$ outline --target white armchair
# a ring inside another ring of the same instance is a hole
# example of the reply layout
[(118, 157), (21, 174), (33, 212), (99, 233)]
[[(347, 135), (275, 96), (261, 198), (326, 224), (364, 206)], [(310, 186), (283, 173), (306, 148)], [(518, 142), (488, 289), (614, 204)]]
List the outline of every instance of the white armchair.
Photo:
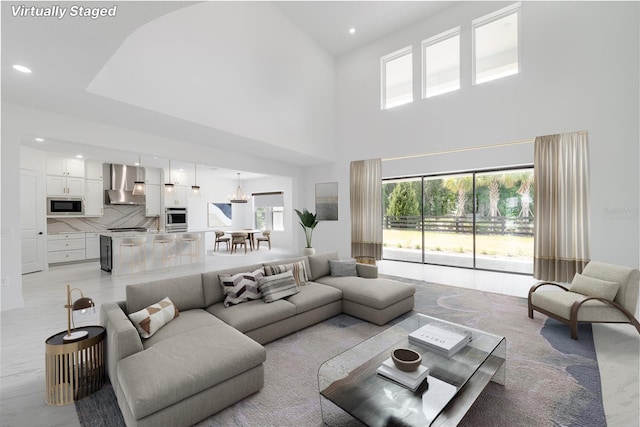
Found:
[[(577, 326), (578, 322), (601, 323), (631, 323), (640, 332), (640, 324), (634, 315), (638, 299), (640, 283), (640, 271), (631, 268), (591, 261), (585, 268), (582, 274), (576, 274), (569, 288), (555, 283), (545, 282), (534, 285), (530, 290), (528, 296), (528, 316), (533, 319), (533, 310), (538, 311), (570, 326), (571, 338), (578, 340)], [(562, 291), (545, 292), (537, 290), (546, 285), (560, 287)]]

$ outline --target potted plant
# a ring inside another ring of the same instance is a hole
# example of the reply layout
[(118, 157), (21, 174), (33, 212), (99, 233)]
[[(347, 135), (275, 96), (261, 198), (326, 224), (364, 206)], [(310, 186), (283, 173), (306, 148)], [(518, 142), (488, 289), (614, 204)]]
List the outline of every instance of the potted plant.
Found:
[(315, 253), (315, 249), (311, 245), (313, 229), (317, 226), (318, 222), (316, 218), (316, 214), (313, 214), (305, 208), (302, 212), (296, 209), (294, 209), (298, 216), (300, 220), (300, 224), (304, 231), (306, 239), (306, 246), (303, 251), (303, 255), (312, 255)]

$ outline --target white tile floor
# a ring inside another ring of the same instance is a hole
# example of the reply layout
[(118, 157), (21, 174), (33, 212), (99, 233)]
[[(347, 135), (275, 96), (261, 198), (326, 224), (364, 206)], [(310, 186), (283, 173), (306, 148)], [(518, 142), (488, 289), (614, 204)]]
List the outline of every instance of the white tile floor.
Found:
[[(67, 283), (80, 289), (98, 303), (124, 299), (124, 289), (127, 284), (179, 275), (286, 258), (295, 255), (275, 248), (271, 251), (263, 250), (245, 255), (224, 255), (208, 256), (206, 264), (177, 267), (171, 270), (155, 271), (114, 277), (100, 270), (98, 263), (93, 262), (55, 267), (46, 272), (39, 272), (23, 276), (24, 308), (1, 312), (0, 373), (0, 426), (79, 426), (74, 405), (48, 406), (45, 402), (44, 367), (44, 342), (46, 338), (66, 328), (65, 303), (65, 287)], [(621, 426), (638, 427), (640, 394), (638, 377), (640, 354), (640, 337), (631, 325), (594, 325), (594, 335), (603, 386), (604, 404), (609, 426)], [(433, 282), (525, 297), (534, 280), (529, 276), (496, 273), (386, 261), (380, 261), (379, 266), (380, 273), (425, 280)], [(98, 324), (99, 318), (98, 311), (80, 320), (78, 324)]]

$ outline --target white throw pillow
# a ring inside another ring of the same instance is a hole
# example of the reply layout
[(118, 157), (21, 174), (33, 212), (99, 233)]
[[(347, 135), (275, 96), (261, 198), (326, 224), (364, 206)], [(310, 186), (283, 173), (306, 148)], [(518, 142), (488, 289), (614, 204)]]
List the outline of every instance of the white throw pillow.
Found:
[(137, 312), (131, 314), (128, 316), (138, 331), (141, 337), (145, 338), (149, 338), (165, 325), (175, 318), (179, 316), (179, 311), (168, 297), (167, 297), (159, 302), (151, 305)]
[(606, 299), (612, 301), (615, 297), (619, 289), (619, 284), (614, 282), (605, 281), (576, 273), (570, 286), (569, 291), (582, 294)]

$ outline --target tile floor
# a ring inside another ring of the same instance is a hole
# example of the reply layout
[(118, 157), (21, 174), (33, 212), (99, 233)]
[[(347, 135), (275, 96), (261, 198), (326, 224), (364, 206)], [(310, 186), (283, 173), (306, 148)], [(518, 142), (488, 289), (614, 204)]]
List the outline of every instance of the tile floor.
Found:
[[(295, 255), (275, 248), (271, 251), (263, 250), (245, 255), (209, 255), (205, 264), (176, 267), (170, 270), (154, 271), (114, 277), (100, 270), (97, 262), (91, 262), (54, 267), (45, 272), (34, 273), (23, 276), (24, 308), (1, 312), (0, 348), (0, 426), (79, 426), (74, 405), (50, 406), (45, 403), (44, 341), (50, 336), (66, 328), (65, 301), (65, 288), (67, 283), (82, 290), (86, 296), (90, 296), (98, 303), (124, 299), (124, 289), (127, 284), (179, 275), (286, 258)], [(594, 334), (603, 387), (604, 404), (609, 426), (621, 426), (637, 427), (639, 422), (640, 392), (639, 381), (640, 337), (631, 325), (594, 325)], [(426, 280), (439, 283), (524, 297), (534, 280), (529, 276), (487, 272), (387, 261), (380, 261), (379, 266), (380, 273)], [(76, 321), (78, 325), (98, 324), (99, 310)]]

